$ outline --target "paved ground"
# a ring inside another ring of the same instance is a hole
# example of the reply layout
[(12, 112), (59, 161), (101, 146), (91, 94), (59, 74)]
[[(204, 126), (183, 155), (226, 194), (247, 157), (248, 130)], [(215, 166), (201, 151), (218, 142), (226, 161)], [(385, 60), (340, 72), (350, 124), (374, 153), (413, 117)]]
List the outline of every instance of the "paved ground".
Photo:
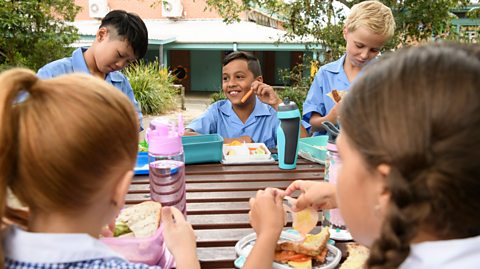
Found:
[[(186, 110), (182, 110), (179, 102), (178, 109), (162, 115), (144, 115), (143, 124), (145, 130), (149, 125), (150, 121), (156, 117), (166, 117), (170, 119), (174, 119), (176, 121), (179, 113), (182, 113), (184, 120), (185, 126), (204, 112), (210, 103), (210, 98), (211, 92), (200, 92), (196, 93), (187, 93), (185, 97), (185, 104)], [(140, 133), (140, 141), (144, 140), (145, 131)]]

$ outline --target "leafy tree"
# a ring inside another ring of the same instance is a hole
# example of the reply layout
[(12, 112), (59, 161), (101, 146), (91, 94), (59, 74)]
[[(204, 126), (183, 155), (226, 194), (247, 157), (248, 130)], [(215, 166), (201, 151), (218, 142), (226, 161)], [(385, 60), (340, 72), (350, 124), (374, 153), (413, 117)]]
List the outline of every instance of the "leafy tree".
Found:
[[(338, 58), (345, 50), (345, 45), (342, 34), (343, 23), (345, 19), (338, 7), (339, 2), (349, 8), (362, 0), (294, 0), (290, 1), (274, 0), (205, 0), (210, 9), (214, 9), (223, 17), (225, 22), (239, 21), (239, 13), (259, 7), (275, 15), (284, 21), (284, 26), (287, 33), (284, 39), (290, 39), (296, 36), (314, 38), (314, 43), (322, 45), (328, 52), (323, 59), (324, 63)], [(471, 1), (465, 0), (380, 0), (392, 9), (397, 24), (395, 36), (385, 48), (390, 49), (401, 45), (407, 45), (411, 42), (427, 40), (435, 36), (440, 36), (451, 39), (457, 38), (450, 24), (452, 14), (448, 12), (453, 8), (466, 5)]]
[(12, 66), (21, 66), (28, 67), (35, 70), (47, 63), (53, 60), (64, 57), (70, 54), (73, 49), (67, 46), (78, 39), (78, 33), (76, 28), (66, 23), (68, 21), (73, 21), (80, 9), (72, 0), (31, 0), (27, 1), (9, 0), (2, 0), (0, 3), (0, 69)]

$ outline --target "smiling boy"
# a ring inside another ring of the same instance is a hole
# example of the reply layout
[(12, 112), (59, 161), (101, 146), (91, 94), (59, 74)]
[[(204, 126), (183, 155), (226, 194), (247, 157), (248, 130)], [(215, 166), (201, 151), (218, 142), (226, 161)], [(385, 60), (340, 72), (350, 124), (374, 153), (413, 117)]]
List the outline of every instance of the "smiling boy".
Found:
[(64, 74), (78, 72), (90, 74), (100, 78), (111, 84), (128, 96), (133, 104), (138, 115), (140, 126), (140, 130), (143, 130), (142, 125), (142, 114), (138, 104), (134, 96), (133, 90), (127, 78), (119, 71), (132, 62), (144, 57), (148, 46), (148, 31), (143, 21), (138, 15), (121, 10), (113, 10), (106, 15), (102, 20), (96, 34), (95, 39), (90, 48), (78, 48), (72, 54), (72, 56), (54, 61), (44, 66), (38, 70), (37, 76), (44, 79), (58, 76)]
[(343, 35), (346, 42), (346, 53), (341, 58), (334, 62), (322, 66), (317, 73), (311, 86), (303, 106), (303, 119), (307, 129), (311, 127), (310, 132), (314, 133), (322, 130), (321, 125), (324, 121), (337, 122), (337, 111), (338, 103), (328, 96), (333, 90), (344, 92), (349, 90), (351, 84), (367, 64), (378, 55), (381, 49), (384, 45), (394, 34), (395, 24), (394, 18), (390, 8), (377, 1), (365, 1), (353, 6), (344, 26)]
[[(257, 58), (250, 53), (239, 51), (235, 51), (226, 56), (223, 62), (222, 75), (222, 88), (227, 100), (223, 100), (216, 102), (210, 106), (206, 112), (186, 127), (186, 135), (203, 134), (209, 134), (216, 133), (223, 137), (225, 143), (229, 143), (234, 140), (263, 143), (269, 148), (276, 148), (276, 132), (279, 122), (276, 113), (279, 104), (282, 102), (275, 92), (272, 87), (264, 83), (259, 62)], [(243, 102), (241, 100), (251, 89), (254, 93)]]

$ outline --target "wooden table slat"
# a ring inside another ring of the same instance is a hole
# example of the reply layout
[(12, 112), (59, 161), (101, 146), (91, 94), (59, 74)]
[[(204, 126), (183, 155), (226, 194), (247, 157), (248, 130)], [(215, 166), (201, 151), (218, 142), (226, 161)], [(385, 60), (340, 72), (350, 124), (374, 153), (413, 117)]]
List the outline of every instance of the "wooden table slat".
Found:
[[(299, 158), (297, 168), (292, 170), (280, 170), (277, 164), (247, 165), (238, 165), (224, 166), (219, 164), (186, 165), (186, 176), (187, 220), (191, 223), (197, 238), (197, 252), (202, 268), (234, 268), (234, 261), (236, 257), (234, 246), (239, 239), (253, 232), (249, 222), (249, 199), (255, 196), (258, 189), (263, 189), (267, 187), (286, 188), (294, 179), (313, 180), (322, 180), (325, 166), (307, 161)], [(126, 198), (127, 206), (150, 200), (148, 176), (136, 176), (133, 180)], [(288, 214), (287, 227), (291, 227), (291, 218)]]
[[(231, 182), (223, 183), (225, 182), (207, 183), (195, 183), (187, 184), (186, 188), (187, 192), (203, 192), (226, 191), (247, 191), (263, 189), (267, 187), (279, 188), (284, 189), (292, 182), (290, 181), (277, 181), (273, 182)], [(150, 192), (150, 186), (147, 184), (137, 184), (130, 186), (129, 193), (146, 193)]]
[[(219, 174), (211, 175), (209, 174), (187, 175), (186, 180), (187, 184), (190, 183), (200, 183), (231, 182), (239, 182), (262, 181), (283, 181), (304, 180), (318, 180), (323, 179), (324, 175), (323, 168), (318, 171), (298, 171), (290, 173), (279, 173), (274, 175), (266, 173), (258, 173), (254, 175), (250, 174)], [(148, 176), (137, 176), (132, 180), (132, 184), (149, 184), (149, 180)]]
[(249, 202), (218, 202), (216, 203), (187, 203), (187, 211), (189, 215), (204, 214), (219, 214), (219, 213), (223, 214), (244, 213), (248, 213), (249, 209)]

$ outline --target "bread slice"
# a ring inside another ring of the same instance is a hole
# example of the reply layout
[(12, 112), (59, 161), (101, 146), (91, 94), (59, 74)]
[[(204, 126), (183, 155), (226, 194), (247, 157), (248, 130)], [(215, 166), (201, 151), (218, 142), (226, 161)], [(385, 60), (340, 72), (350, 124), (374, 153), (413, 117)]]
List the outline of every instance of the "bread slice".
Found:
[(161, 212), (161, 204), (157, 202), (151, 201), (146, 201), (131, 207), (122, 210), (116, 221), (125, 222), (133, 233), (135, 237), (147, 237), (151, 236), (155, 233), (158, 228), (160, 224)]
[(348, 243), (346, 247), (348, 255), (346, 260), (341, 265), (340, 269), (353, 269), (364, 268), (365, 263), (369, 256), (370, 252), (368, 248), (357, 243)]
[(289, 261), (287, 264), (291, 267), (295, 269), (312, 269), (312, 262), (311, 260), (307, 260), (309, 261), (299, 262)]
[(302, 242), (293, 242), (289, 241), (277, 244), (276, 250), (286, 250), (293, 251), (297, 253), (305, 254), (311, 256), (316, 256), (320, 255), (323, 249), (326, 248), (326, 244), (330, 237), (329, 231), (328, 227), (324, 227), (321, 232), (315, 235), (307, 234), (306, 239)]

